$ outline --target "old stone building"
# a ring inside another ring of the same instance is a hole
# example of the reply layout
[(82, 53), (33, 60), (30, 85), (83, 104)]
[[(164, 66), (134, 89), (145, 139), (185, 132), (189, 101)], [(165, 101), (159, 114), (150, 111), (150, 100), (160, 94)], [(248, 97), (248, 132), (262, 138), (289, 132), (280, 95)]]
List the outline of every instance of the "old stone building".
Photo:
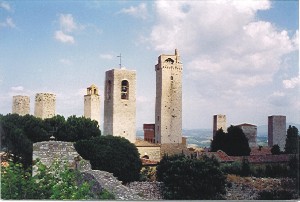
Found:
[(37, 93), (35, 97), (35, 103), (34, 116), (44, 119), (48, 118), (52, 118), (56, 113), (56, 95), (51, 93)]
[(17, 114), (22, 116), (28, 114), (30, 114), (30, 98), (29, 96), (15, 95), (17, 96), (13, 96), (12, 112), (13, 114)]
[(249, 146), (252, 147), (256, 147), (257, 145), (256, 141), (257, 135), (257, 126), (255, 125), (244, 123), (236, 126), (240, 127), (242, 129), (244, 133), (248, 140)]
[(268, 146), (271, 147), (276, 144), (280, 147), (281, 151), (283, 151), (285, 146), (286, 138), (286, 116), (278, 115), (271, 115), (273, 116), (268, 116)]
[(94, 84), (87, 88), (87, 93), (88, 94), (84, 95), (84, 117), (89, 118), (92, 120), (96, 120), (98, 122), (99, 128), (100, 126), (100, 97), (98, 89), (98, 87)]
[(111, 135), (124, 137), (133, 143), (136, 141), (136, 71), (132, 70), (128, 70), (124, 68), (119, 69), (113, 69), (106, 72), (105, 81), (104, 116), (104, 135)]
[(155, 65), (156, 77), (156, 93), (155, 116), (155, 139), (156, 143), (167, 144), (182, 143), (182, 72), (183, 66), (181, 62), (179, 53), (176, 48), (174, 55), (167, 55), (163, 54), (158, 57), (158, 64)]
[(217, 130), (221, 129), (221, 127), (223, 131), (226, 132), (227, 132), (226, 117), (226, 115), (225, 115), (217, 114), (219, 115), (214, 115), (213, 118), (213, 138), (215, 135)]
[(155, 124), (143, 124), (144, 136), (144, 140), (151, 143), (155, 143)]

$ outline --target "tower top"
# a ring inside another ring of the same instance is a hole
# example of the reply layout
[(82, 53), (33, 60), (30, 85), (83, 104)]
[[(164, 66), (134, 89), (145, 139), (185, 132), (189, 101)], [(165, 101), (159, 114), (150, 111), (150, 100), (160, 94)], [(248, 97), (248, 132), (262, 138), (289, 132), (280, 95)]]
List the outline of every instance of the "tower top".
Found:
[(179, 56), (179, 53), (177, 47), (175, 50), (175, 55), (178, 56)]
[(98, 91), (98, 87), (94, 84), (91, 85), (91, 86), (87, 88), (87, 95), (99, 95)]

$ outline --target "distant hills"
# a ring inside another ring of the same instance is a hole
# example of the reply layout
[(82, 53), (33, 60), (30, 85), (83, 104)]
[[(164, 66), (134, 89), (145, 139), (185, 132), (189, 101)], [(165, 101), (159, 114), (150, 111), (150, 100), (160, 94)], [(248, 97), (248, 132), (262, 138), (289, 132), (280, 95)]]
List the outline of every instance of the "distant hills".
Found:
[[(208, 147), (210, 147), (210, 145), (212, 137), (212, 129), (183, 129), (182, 132), (184, 137), (187, 137), (187, 142), (189, 146)], [(257, 127), (257, 144), (262, 146), (266, 146), (267, 145), (268, 127), (267, 125), (262, 125)], [(143, 130), (137, 130), (137, 137), (144, 139), (143, 138), (144, 134)], [(300, 131), (300, 124), (291, 123), (287, 123), (287, 127), (288, 129), (289, 125), (297, 127)]]

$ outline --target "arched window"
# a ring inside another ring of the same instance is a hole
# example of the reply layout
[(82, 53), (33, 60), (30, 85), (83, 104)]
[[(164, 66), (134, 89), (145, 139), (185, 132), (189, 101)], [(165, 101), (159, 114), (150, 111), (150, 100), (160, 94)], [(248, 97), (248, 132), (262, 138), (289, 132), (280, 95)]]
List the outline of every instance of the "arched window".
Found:
[(129, 82), (127, 80), (123, 80), (121, 83), (121, 99), (125, 99), (128, 100), (129, 98)]

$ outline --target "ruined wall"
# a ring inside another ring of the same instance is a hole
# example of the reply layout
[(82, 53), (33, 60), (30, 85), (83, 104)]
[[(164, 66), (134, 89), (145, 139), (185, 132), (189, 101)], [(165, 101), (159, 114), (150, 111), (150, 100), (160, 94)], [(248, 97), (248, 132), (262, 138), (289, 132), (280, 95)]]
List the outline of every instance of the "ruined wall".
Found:
[(109, 135), (120, 136), (125, 138), (129, 140), (130, 142), (135, 143), (136, 139), (136, 72), (132, 70), (127, 70), (123, 68), (121, 69), (113, 69), (106, 72), (105, 85), (104, 115), (104, 135)]
[(280, 148), (281, 151), (283, 151), (285, 146), (286, 136), (287, 133), (286, 128), (286, 116), (277, 115), (273, 115), (268, 117), (268, 146), (271, 147), (274, 145), (278, 144)]
[(44, 119), (48, 118), (52, 118), (56, 113), (56, 95), (51, 93), (37, 93), (35, 97), (35, 103), (34, 116)]
[(100, 126), (100, 98), (99, 94), (98, 89), (95, 85), (93, 85), (88, 88), (87, 89), (87, 95), (84, 95), (84, 117), (89, 118), (92, 120), (96, 120), (98, 122), (99, 128)]
[(30, 97), (28, 96), (16, 95), (18, 96), (13, 96), (12, 113), (14, 114), (18, 114), (22, 116), (28, 114), (30, 114)]
[(219, 115), (214, 115), (213, 118), (213, 136), (215, 136), (216, 131), (222, 128), (224, 132), (227, 132), (226, 116), (226, 115), (217, 114)]
[(160, 146), (152, 146), (154, 147), (148, 146), (137, 146), (138, 152), (140, 153), (140, 157), (143, 157), (145, 155), (149, 156), (149, 159), (152, 160), (156, 161), (160, 161), (161, 155), (161, 151)]
[(155, 67), (156, 75), (156, 94), (155, 117), (155, 141), (162, 144), (169, 143), (182, 143), (182, 64), (177, 50), (175, 50), (175, 55), (160, 55), (158, 59), (158, 63)]

